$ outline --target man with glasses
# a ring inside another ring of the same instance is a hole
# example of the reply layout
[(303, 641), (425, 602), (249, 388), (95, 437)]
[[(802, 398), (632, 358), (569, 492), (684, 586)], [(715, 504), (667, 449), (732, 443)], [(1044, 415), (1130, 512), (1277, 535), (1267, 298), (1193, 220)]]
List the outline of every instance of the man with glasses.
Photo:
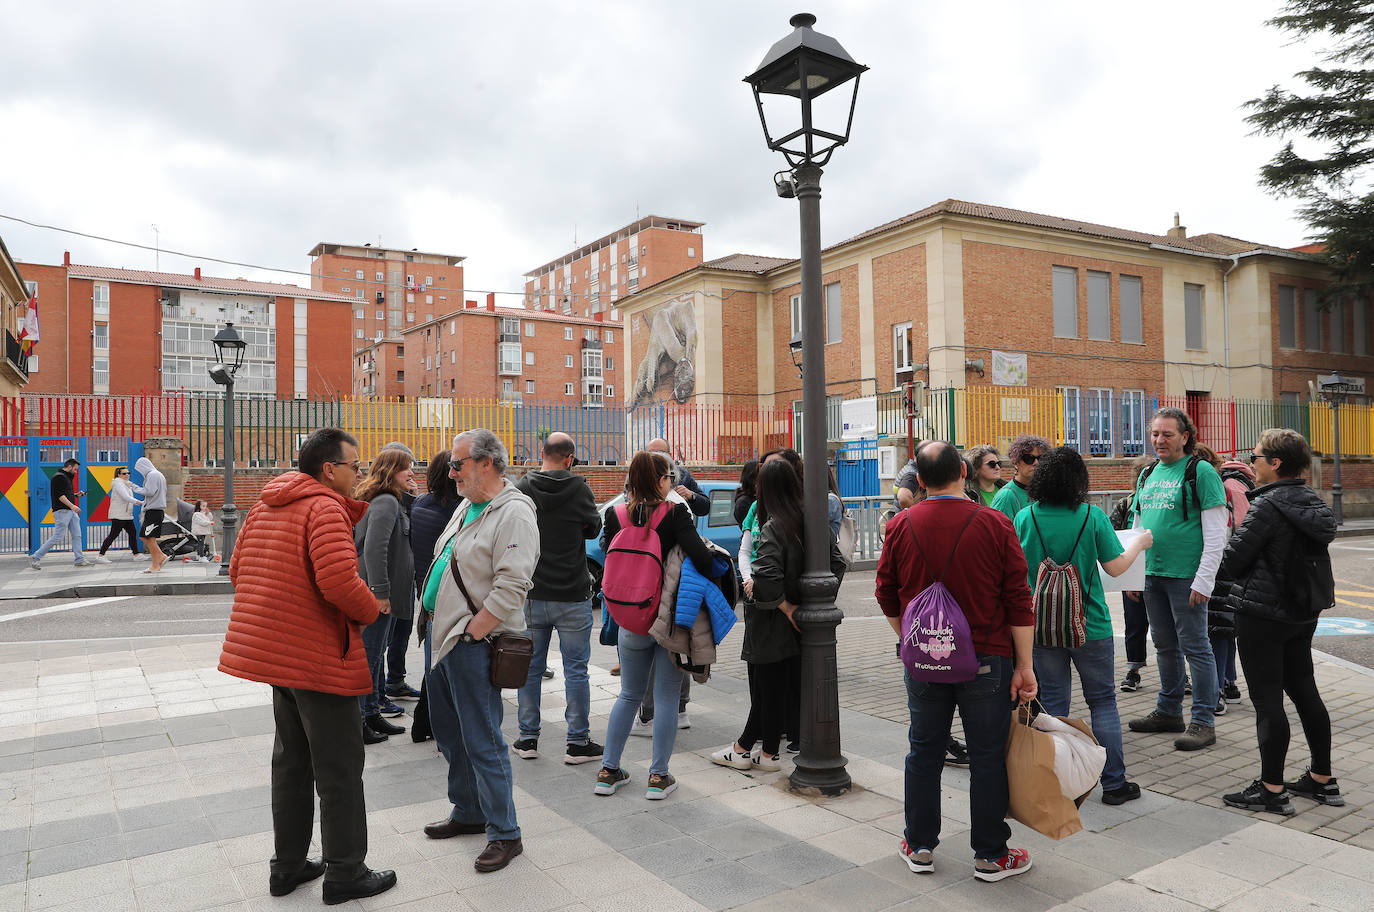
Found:
[(1014, 439), (1009, 448), (1008, 455), (1015, 473), (1011, 483), (1005, 485), (997, 492), (990, 505), (1014, 521), (1017, 513), (1031, 503), (1028, 488), (1039, 458), (1051, 449), (1052, 445), (1042, 437), (1031, 435), (1021, 435)]
[[(1131, 731), (1150, 733), (1183, 733), (1173, 742), (1177, 750), (1194, 751), (1215, 743), (1214, 715), (1219, 691), (1215, 660), (1208, 632), (1208, 605), (1226, 541), (1227, 515), (1225, 488), (1212, 464), (1194, 454), (1198, 431), (1186, 411), (1164, 407), (1156, 412), (1151, 422), (1151, 439), (1158, 462), (1140, 475), (1134, 500), (1134, 527), (1151, 530), (1155, 545), (1146, 553), (1145, 603), (1160, 674), (1160, 691), (1155, 709), (1146, 716), (1129, 721)], [(1187, 671), (1191, 671), (1193, 698), (1190, 723), (1185, 726), (1182, 709)]]
[(986, 506), (992, 506), (997, 494), (1007, 483), (1001, 476), (1001, 457), (997, 449), (989, 445), (979, 445), (967, 451), (965, 457), (972, 470), (971, 477), (966, 480), (966, 491), (970, 499), (976, 499)]
[[(358, 441), (337, 427), (311, 433), (298, 452), (299, 471), (286, 473), (269, 482), (239, 531), (229, 570), (235, 598), (218, 670), (272, 686), (275, 734), (271, 766), (271, 797), (275, 850), (270, 866), (269, 891), (275, 897), (291, 893), (297, 886), (324, 875), (323, 902), (333, 904), (383, 893), (397, 883), (394, 871), (373, 871), (366, 866), (367, 826), (363, 787), (364, 747), (357, 698), (374, 689), (360, 633), (383, 610), (360, 575), (353, 532), (368, 505), (351, 497), (360, 472)], [(323, 859), (309, 860), (316, 790), (320, 796), (320, 835)]]

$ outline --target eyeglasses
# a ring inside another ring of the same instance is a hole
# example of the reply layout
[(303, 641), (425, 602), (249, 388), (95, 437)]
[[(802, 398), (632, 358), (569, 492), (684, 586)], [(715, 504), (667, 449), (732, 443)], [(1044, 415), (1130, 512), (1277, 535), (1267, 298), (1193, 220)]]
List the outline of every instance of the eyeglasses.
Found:
[(984, 468), (985, 467), (1001, 468), (1001, 462), (998, 460), (988, 460), (983, 463)]
[(659, 476), (661, 478), (671, 478), (673, 474), (669, 473), (664, 473)]
[(334, 465), (347, 466), (356, 474), (361, 473), (361, 465), (360, 461), (354, 461), (350, 462), (342, 461), (330, 461)]
[(461, 472), (464, 463), (477, 457), (470, 456), (459, 459), (455, 459), (451, 461), (448, 470), (449, 474), (455, 474)]
[(1279, 458), (1268, 452), (1260, 451), (1262, 452), (1253, 452), (1249, 454), (1249, 461), (1252, 465), (1258, 460), (1262, 458), (1267, 459), (1272, 459)]

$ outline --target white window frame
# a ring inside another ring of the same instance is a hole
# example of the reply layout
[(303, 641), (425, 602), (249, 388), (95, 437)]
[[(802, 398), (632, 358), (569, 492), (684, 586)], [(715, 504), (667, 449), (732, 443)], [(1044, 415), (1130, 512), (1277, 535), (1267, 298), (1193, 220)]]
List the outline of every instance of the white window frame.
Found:
[(565, 367), (570, 369), (575, 367), (575, 360), (573, 354), (566, 354), (565, 357)]
[(575, 395), (575, 383), (571, 382), (565, 382), (565, 395), (570, 396)]
[(1144, 389), (1123, 389), (1121, 399), (1121, 455), (1126, 456), (1141, 455), (1145, 452), (1149, 417), (1146, 412), (1146, 402)]
[(503, 342), (498, 345), (499, 358), (498, 373), (504, 375), (518, 375), (522, 373), (522, 354), (520, 342)]
[(572, 341), (574, 337), (574, 332), (573, 327), (569, 326), (564, 326), (564, 337), (565, 341)]
[[(823, 300), (825, 319), (825, 337), (827, 345), (841, 343), (843, 339), (843, 320), (842, 287), (840, 282), (834, 282), (823, 285)], [(832, 296), (831, 288), (835, 289)]]
[(795, 294), (790, 296), (790, 340), (799, 339), (801, 334), (802, 317), (801, 310), (801, 294)]
[[(899, 324), (894, 324), (892, 328), (892, 335), (894, 358), (894, 387), (901, 386), (903, 374), (911, 374), (913, 370), (913, 359), (912, 344), (913, 324), (910, 320)], [(905, 345), (902, 344), (905, 336)]]
[(1087, 397), (1085, 403), (1088, 428), (1087, 454), (1097, 456), (1109, 456), (1113, 453), (1114, 430), (1114, 398), (1112, 388), (1090, 387), (1087, 391)]
[[(1207, 351), (1206, 289), (1201, 283), (1192, 283), (1184, 282), (1184, 341), (1186, 350), (1195, 351)], [(1200, 339), (1189, 339), (1189, 308), (1188, 301), (1189, 289), (1197, 288), (1197, 320)]]
[(108, 316), (110, 311), (110, 291), (109, 284), (105, 282), (95, 282), (93, 285), (93, 314)]

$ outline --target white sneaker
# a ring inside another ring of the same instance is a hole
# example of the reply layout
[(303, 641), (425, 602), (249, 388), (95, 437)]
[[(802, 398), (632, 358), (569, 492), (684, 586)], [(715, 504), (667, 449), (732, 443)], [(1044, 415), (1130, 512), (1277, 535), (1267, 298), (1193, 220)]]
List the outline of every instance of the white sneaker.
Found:
[(630, 731), (631, 736), (649, 737), (653, 737), (653, 721), (645, 722), (636, 715)]
[(687, 713), (684, 711), (678, 714), (678, 728), (681, 730), (691, 729), (691, 723)]
[(781, 768), (780, 758), (776, 756), (772, 757), (767, 757), (761, 750), (752, 756), (752, 766), (762, 771), (771, 772), (779, 771)]
[(735, 746), (731, 744), (722, 749), (712, 753), (710, 757), (713, 763), (743, 771), (752, 770), (753, 763), (751, 753), (747, 751), (742, 753), (735, 752)]
[(142, 552), (131, 558), (136, 561), (147, 561), (151, 559), (149, 552)]
[(112, 563), (111, 560), (103, 555), (97, 555), (92, 559), (97, 563), (104, 564), (108, 564)]

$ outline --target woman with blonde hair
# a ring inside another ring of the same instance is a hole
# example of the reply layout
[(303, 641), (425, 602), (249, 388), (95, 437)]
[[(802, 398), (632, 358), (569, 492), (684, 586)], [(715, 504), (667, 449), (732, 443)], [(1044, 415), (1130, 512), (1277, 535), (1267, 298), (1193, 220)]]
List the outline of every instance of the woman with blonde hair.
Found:
[(386, 449), (376, 455), (367, 474), (359, 483), (354, 497), (369, 504), (368, 510), (354, 532), (361, 576), (381, 605), (381, 615), (363, 631), (363, 641), (374, 686), (372, 693), (360, 697), (365, 743), (371, 744), (386, 740), (389, 735), (403, 733), (406, 728), (386, 721), (382, 714), (401, 715), (404, 711), (386, 698), (383, 662), (392, 627), (398, 618), (408, 620), (413, 616), (414, 582), (414, 565), (409, 542), (409, 519), (402, 505), (402, 496), (409, 491), (414, 476), (411, 453), (398, 449)]

